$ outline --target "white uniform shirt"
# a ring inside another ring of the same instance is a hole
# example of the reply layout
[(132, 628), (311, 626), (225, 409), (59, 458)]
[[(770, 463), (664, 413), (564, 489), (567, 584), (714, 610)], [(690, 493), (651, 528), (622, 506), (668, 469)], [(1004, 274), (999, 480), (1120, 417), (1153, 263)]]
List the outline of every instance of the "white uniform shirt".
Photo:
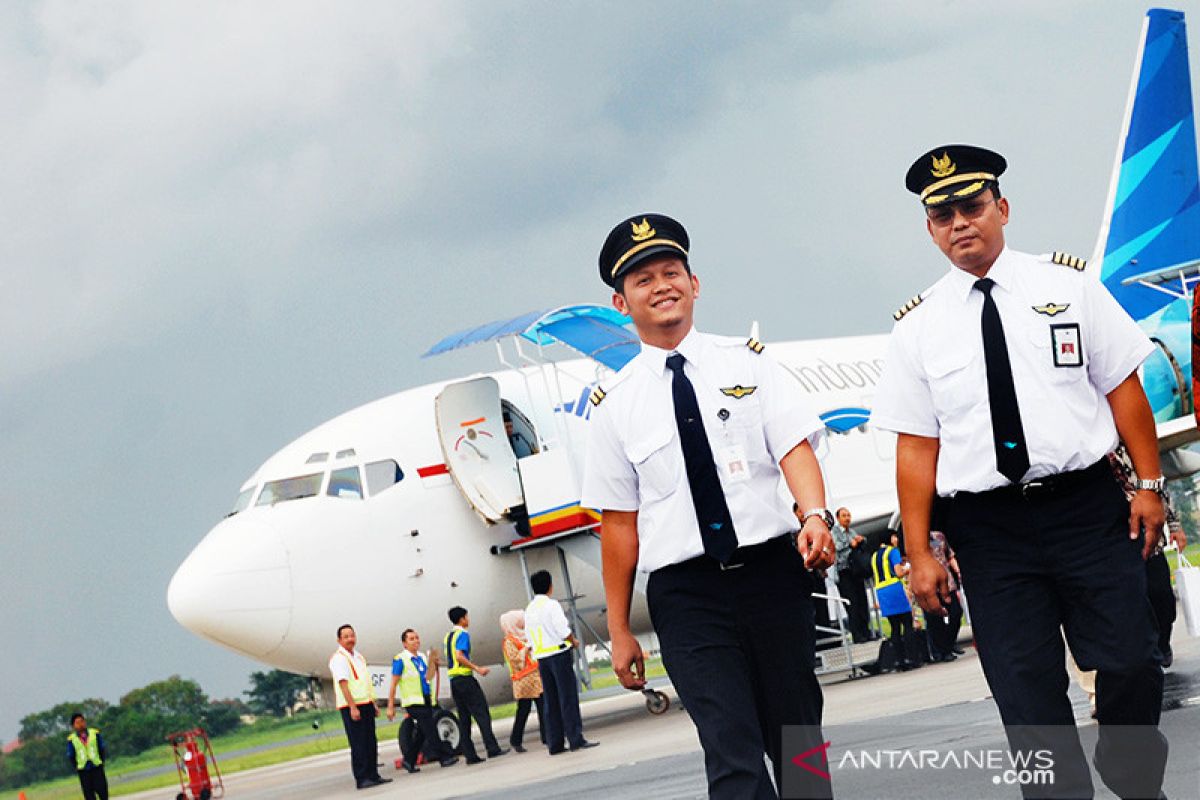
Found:
[[(343, 680), (350, 682), (354, 679), (352, 672), (357, 671), (359, 678), (369, 674), (367, 662), (358, 650), (351, 652), (340, 646), (329, 661), (329, 667), (335, 690), (339, 692), (338, 683)], [(351, 666), (353, 660), (353, 670)]]
[[(566, 641), (571, 634), (570, 625), (560, 603), (546, 595), (536, 595), (525, 609), (525, 628), (533, 640), (532, 632), (540, 628), (544, 633), (543, 646), (552, 647)], [(530, 652), (531, 657), (538, 660), (533, 648)]]
[[(818, 448), (824, 427), (809, 404), (798, 381), (768, 355), (752, 352), (745, 339), (704, 335), (692, 329), (675, 350), (686, 358), (684, 373), (692, 382), (740, 547), (756, 544), (796, 529), (797, 523), (783, 489), (778, 462), (805, 439)], [(639, 570), (647, 572), (703, 554), (704, 548), (687, 477), (674, 411), (671, 370), (665, 365), (669, 352), (643, 343), (641, 352), (615, 376), (600, 404), (592, 410), (581, 504), (591, 508), (638, 512)]]
[[(1005, 249), (986, 275), (996, 282), (992, 294), (1002, 322), (1031, 465), (1025, 480), (1088, 467), (1116, 447), (1118, 436), (1106, 395), (1131, 375), (1155, 347), (1097, 278), (1036, 256)], [(870, 423), (881, 429), (940, 439), (936, 486), (939, 496), (988, 490), (1010, 483), (996, 468), (981, 327), (983, 293), (973, 289), (976, 278), (955, 267), (922, 296), (924, 300), (895, 324)]]

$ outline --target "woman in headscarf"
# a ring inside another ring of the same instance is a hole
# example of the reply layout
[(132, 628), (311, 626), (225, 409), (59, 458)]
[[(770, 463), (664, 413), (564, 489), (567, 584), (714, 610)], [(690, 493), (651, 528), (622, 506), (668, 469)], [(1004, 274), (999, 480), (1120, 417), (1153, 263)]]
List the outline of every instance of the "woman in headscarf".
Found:
[(539, 736), (545, 745), (545, 735), (541, 725), (541, 719), (543, 712), (542, 685), (537, 663), (532, 658), (526, 636), (524, 611), (517, 609), (502, 614), (499, 620), (501, 629), (504, 635), (503, 648), (504, 657), (511, 677), (514, 697), (518, 702), (510, 739), (511, 746), (518, 753), (526, 752), (522, 742), (526, 722), (532, 705), (536, 703), (538, 718)]

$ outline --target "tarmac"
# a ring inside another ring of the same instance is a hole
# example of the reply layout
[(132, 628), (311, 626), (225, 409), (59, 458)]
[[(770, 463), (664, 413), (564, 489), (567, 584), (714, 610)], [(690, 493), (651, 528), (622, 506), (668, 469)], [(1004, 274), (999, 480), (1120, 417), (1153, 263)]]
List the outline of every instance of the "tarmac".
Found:
[[(617, 797), (694, 798), (706, 796), (703, 757), (694, 728), (667, 684), (658, 686), (672, 697), (672, 707), (660, 717), (648, 714), (641, 694), (621, 693), (586, 701), (582, 706), (586, 736), (601, 745), (585, 751), (549, 756), (538, 742), (536, 724), (527, 728), (524, 755), (513, 752), (478, 765), (426, 766), (411, 776), (393, 765), (399, 754), (396, 741), (380, 741), (381, 773), (393, 783), (358, 791), (350, 774), (348, 749), (225, 776), (226, 796), (240, 798), (356, 798), (363, 800), (417, 796), (425, 800), (456, 797), (485, 799), (519, 797), (588, 799)], [(954, 663), (927, 665), (915, 671), (852, 679), (842, 673), (822, 677), (825, 702), (823, 733), (831, 744), (827, 759), (835, 796), (869, 800), (873, 798), (1018, 798), (1021, 792), (1013, 785), (1000, 783), (1000, 773), (909, 767), (847, 769), (847, 753), (1004, 749), (1003, 733), (974, 650), (970, 648)], [(1161, 728), (1172, 746), (1163, 793), (1170, 798), (1200, 798), (1200, 639), (1187, 637), (1181, 616), (1174, 631), (1175, 665), (1168, 671)], [(1085, 752), (1091, 753), (1097, 731), (1085, 696), (1073, 681), (1070, 692)], [(495, 731), (502, 744), (507, 742), (512, 719), (497, 721)], [(131, 796), (137, 798), (168, 798), (173, 791), (160, 789)], [(1114, 798), (1094, 775), (1097, 798)], [(331, 735), (344, 743), (339, 731)]]

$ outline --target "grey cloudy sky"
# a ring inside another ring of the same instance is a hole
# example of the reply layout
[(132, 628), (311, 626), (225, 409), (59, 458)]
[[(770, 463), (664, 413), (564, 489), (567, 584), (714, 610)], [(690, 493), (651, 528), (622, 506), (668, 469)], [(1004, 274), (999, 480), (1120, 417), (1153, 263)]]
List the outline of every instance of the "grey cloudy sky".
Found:
[(0, 167), (5, 235), (0, 238), (0, 571), (4, 601), (0, 616), (0, 739), (13, 738), (19, 717), (66, 699), (120, 694), (173, 673), (195, 678), (214, 696), (238, 695), (257, 665), (184, 632), (165, 608), (165, 589), (175, 567), (231, 504), (239, 484), (267, 456), (309, 428), (356, 405), (413, 385), (492, 365), (485, 352), (422, 362), (418, 353), (452, 330), (558, 303), (607, 300), (594, 259), (607, 229), (629, 214), (652, 209), (679, 217), (692, 234), (694, 268), (704, 284), (699, 323), (713, 332), (743, 333), (756, 318), (766, 340), (885, 331), (893, 308), (934, 280), (943, 268), (902, 177), (912, 158), (948, 140), (986, 144), (1009, 156), (1010, 242), (1035, 253), (1059, 248), (1088, 256), (1096, 236), (1145, 5), (1095, 2), (583, 3), (318, 3), (288, 2), (126, 3), (49, 2), (0, 5)]

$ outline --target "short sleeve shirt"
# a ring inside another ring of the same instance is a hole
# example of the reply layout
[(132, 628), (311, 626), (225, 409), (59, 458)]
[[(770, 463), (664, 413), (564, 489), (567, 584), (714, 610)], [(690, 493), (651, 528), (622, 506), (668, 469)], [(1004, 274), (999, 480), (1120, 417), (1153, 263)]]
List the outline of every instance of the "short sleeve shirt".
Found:
[(329, 665), (331, 675), (335, 686), (341, 681), (352, 681), (352, 672), (357, 670), (360, 675), (368, 671), (366, 660), (357, 650), (351, 652), (339, 647), (330, 660)]
[[(423, 694), (430, 694), (430, 687), (426, 678), (427, 670), (427, 664), (423, 656), (419, 653), (411, 656), (411, 660), (420, 678)], [(391, 672), (393, 676), (399, 677), (403, 675), (405, 665), (403, 658), (397, 657), (393, 659)]]
[[(781, 459), (805, 440), (818, 450), (824, 429), (797, 380), (766, 353), (753, 352), (744, 338), (707, 336), (692, 329), (675, 350), (685, 357), (684, 373), (692, 384), (740, 546), (754, 545), (795, 529), (796, 522), (778, 464)], [(592, 409), (581, 503), (589, 508), (638, 512), (639, 570), (647, 572), (703, 554), (704, 550), (687, 476), (674, 410), (671, 370), (665, 365), (669, 352), (643, 343), (641, 352), (617, 374), (600, 403)]]
[[(992, 292), (1004, 330), (1030, 463), (1025, 480), (1086, 468), (1101, 459), (1117, 445), (1117, 432), (1106, 395), (1130, 376), (1155, 347), (1095, 276), (1052, 263), (1049, 259), (1005, 249), (986, 275), (996, 282)], [(954, 267), (924, 295), (921, 303), (895, 324), (870, 423), (880, 429), (940, 439), (936, 485), (939, 496), (985, 491), (1009, 483), (996, 467), (981, 327), (983, 296), (971, 275)]]

